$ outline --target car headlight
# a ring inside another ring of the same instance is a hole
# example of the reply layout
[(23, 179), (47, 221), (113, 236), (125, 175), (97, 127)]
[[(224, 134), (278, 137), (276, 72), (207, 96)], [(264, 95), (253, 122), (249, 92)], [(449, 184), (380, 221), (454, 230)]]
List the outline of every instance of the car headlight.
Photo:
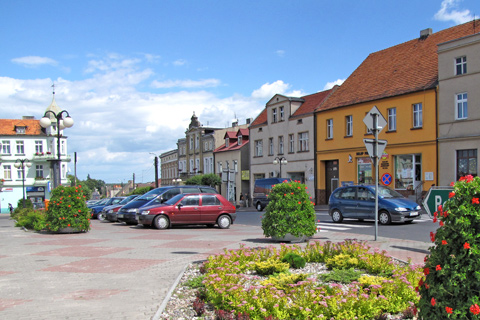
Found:
[(399, 212), (404, 212), (409, 210), (407, 209), (402, 207), (398, 207), (394, 209)]
[(108, 211), (107, 213), (113, 213), (113, 209), (109, 210)]
[(148, 210), (144, 210), (146, 211), (142, 211), (141, 210), (140, 215), (147, 215), (151, 212)]
[(416, 207), (415, 210), (421, 210), (421, 206), (420, 205)]
[(131, 208), (133, 209), (128, 209), (127, 212), (131, 212), (136, 213), (137, 211), (137, 209), (135, 208)]

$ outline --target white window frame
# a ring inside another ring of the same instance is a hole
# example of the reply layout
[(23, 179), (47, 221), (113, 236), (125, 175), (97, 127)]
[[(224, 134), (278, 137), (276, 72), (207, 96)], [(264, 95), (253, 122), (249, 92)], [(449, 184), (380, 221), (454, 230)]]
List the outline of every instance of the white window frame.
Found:
[(278, 154), (284, 154), (284, 136), (279, 136), (278, 139)]
[(416, 128), (422, 128), (423, 126), (423, 108), (422, 103), (415, 103), (417, 104), (413, 104), (413, 127)]
[(459, 93), (455, 95), (455, 100), (456, 110), (455, 112), (456, 120), (460, 120), (467, 119), (468, 117), (468, 97), (466, 92), (462, 93)]
[(308, 131), (304, 132), (302, 132), (298, 133), (298, 151), (300, 152), (304, 152), (309, 151), (309, 140)]
[(388, 116), (387, 114), (388, 120), (388, 131), (396, 131), (397, 128), (396, 127), (396, 107), (392, 107), (394, 108), (390, 108), (387, 110)]
[(270, 137), (269, 140), (269, 144), (268, 151), (269, 151), (268, 155), (274, 155), (274, 141), (273, 137)]
[(289, 134), (289, 153), (294, 153), (295, 151), (294, 146), (295, 148), (295, 143), (294, 134)]
[(328, 119), (326, 120), (327, 122), (326, 128), (327, 130), (327, 139), (333, 139), (333, 119)]
[(10, 141), (6, 140), (3, 140), (2, 143), (2, 154), (11, 154)]
[(255, 140), (254, 144), (255, 148), (255, 156), (258, 157), (264, 156), (263, 155), (263, 140)]
[(239, 135), (237, 139), (238, 146), (239, 145), (243, 144), (242, 143), (243, 137), (242, 135)]
[(16, 143), (16, 152), (17, 150), (16, 154), (25, 154), (25, 148), (24, 141), (22, 140), (17, 140)]
[(44, 171), (43, 165), (39, 164), (37, 164), (35, 165), (36, 175), (34, 176), (39, 177), (44, 177), (44, 173), (43, 169)]
[(455, 75), (462, 75), (467, 73), (467, 61), (466, 56), (461, 56), (463, 57), (459, 57), (455, 58)]
[(349, 137), (353, 136), (353, 117), (352, 115), (348, 115), (345, 117), (346, 125), (346, 136)]
[(43, 141), (39, 140), (36, 140), (35, 143), (35, 152), (38, 153), (43, 153)]
[(12, 169), (11, 165), (5, 165), (3, 166), (4, 170), (4, 179), (7, 180), (11, 180), (12, 178)]
[(277, 114), (277, 108), (272, 108), (272, 123), (276, 123), (278, 121)]
[(279, 111), (280, 121), (284, 121), (285, 119), (285, 117), (284, 106), (280, 106), (279, 109)]

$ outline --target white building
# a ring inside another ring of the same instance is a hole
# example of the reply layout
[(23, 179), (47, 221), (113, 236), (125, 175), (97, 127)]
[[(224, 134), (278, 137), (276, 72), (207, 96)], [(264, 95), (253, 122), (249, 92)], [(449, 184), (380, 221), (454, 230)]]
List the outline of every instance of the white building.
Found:
[[(21, 119), (0, 119), (0, 212), (7, 213), (9, 203), (16, 207), (19, 199), (23, 198), (25, 192), (25, 199), (30, 199), (34, 204), (38, 204), (49, 198), (53, 182), (53, 173), (52, 169), (53, 161), (58, 159), (57, 142), (56, 119), (51, 116), (52, 126), (45, 129), (40, 126), (40, 121), (30, 116), (25, 116)], [(70, 157), (67, 153), (67, 137), (62, 136), (63, 130), (60, 130), (61, 184), (68, 184), (67, 175), (68, 170), (67, 163), (71, 161)], [(51, 110), (57, 114), (62, 111), (56, 103), (54, 96), (52, 102), (46, 111)], [(24, 170), (23, 172), (21, 162), (24, 161)]]

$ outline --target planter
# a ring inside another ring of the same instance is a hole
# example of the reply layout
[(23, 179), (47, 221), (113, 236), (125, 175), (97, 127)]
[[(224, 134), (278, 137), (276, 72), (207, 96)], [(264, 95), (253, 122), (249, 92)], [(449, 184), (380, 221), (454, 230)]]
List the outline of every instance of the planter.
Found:
[(272, 236), (272, 240), (279, 242), (290, 242), (292, 243), (305, 242), (312, 238), (304, 235), (298, 237), (293, 235), (289, 233), (286, 234), (286, 235), (282, 237)]
[(56, 233), (65, 234), (74, 233), (81, 233), (86, 231), (75, 228), (70, 227), (66, 227), (64, 228), (60, 228), (56, 231), (52, 233)]

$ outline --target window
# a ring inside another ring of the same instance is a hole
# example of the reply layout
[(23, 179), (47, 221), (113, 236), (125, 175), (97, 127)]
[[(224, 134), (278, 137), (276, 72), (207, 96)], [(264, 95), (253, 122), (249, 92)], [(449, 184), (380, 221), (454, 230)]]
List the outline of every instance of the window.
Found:
[(467, 72), (467, 67), (466, 56), (464, 56), (455, 59), (456, 75), (460, 75), (468, 73)]
[(189, 149), (192, 150), (193, 148), (193, 137), (190, 137), (189, 142)]
[(289, 134), (289, 153), (293, 153), (295, 152), (294, 145), (294, 134)]
[(195, 172), (201, 171), (200, 168), (201, 170), (200, 165), (200, 159), (196, 159), (195, 164)]
[(272, 155), (274, 154), (274, 142), (273, 138), (269, 138), (269, 153), (267, 154)]
[(303, 151), (307, 151), (309, 150), (308, 145), (308, 132), (303, 132), (298, 134), (298, 151), (302, 152)]
[(226, 138), (225, 141), (225, 147), (228, 148), (229, 146), (229, 138)]
[(16, 141), (16, 148), (17, 152), (15, 153), (20, 154), (24, 154), (24, 141)]
[[(17, 169), (17, 179), (19, 180), (23, 180), (23, 172), (21, 168), (19, 169)], [(26, 170), (26, 167), (23, 169)]]
[(43, 165), (36, 165), (36, 177), (43, 177)]
[(396, 108), (391, 108), (389, 109), (388, 110), (388, 131), (396, 131)]
[(218, 169), (218, 173), (222, 173), (223, 172), (222, 163), (220, 160), (219, 162), (217, 162)]
[(349, 115), (345, 117), (346, 125), (346, 136), (350, 137), (351, 136), (353, 135), (353, 119), (352, 115)]
[(216, 206), (221, 205), (221, 203), (215, 195), (202, 195), (202, 206), (211, 206), (215, 205)]
[(196, 138), (196, 142), (195, 149), (198, 150), (200, 142), (199, 137), (197, 134)]
[(272, 110), (272, 123), (276, 123), (277, 121), (277, 110), (278, 109), (274, 108)]
[(43, 153), (43, 141), (35, 141), (35, 151), (38, 155), (38, 153)]
[(236, 160), (233, 161), (234, 168), (234, 172), (237, 173), (238, 171), (238, 161)]
[(2, 141), (2, 154), (9, 154), (11, 153), (10, 146), (10, 141)]
[(416, 128), (421, 128), (423, 125), (422, 105), (421, 103), (420, 103), (413, 105), (413, 127)]
[(457, 180), (467, 175), (477, 176), (477, 149), (468, 149), (466, 150), (457, 150), (457, 166), (456, 170), (457, 176)]
[(333, 119), (328, 119), (327, 122), (327, 139), (333, 139)]
[(467, 119), (468, 115), (468, 104), (467, 93), (459, 93), (461, 94), (456, 94), (456, 119)]
[(192, 159), (190, 159), (189, 163), (190, 161), (190, 167), (189, 169), (190, 173), (194, 172), (193, 168), (194, 170), (194, 160)]
[(422, 173), (421, 154), (406, 154), (404, 155), (398, 155), (394, 156), (395, 176), (395, 189), (400, 189), (413, 190), (422, 180)]
[(15, 129), (17, 134), (25, 134), (26, 130), (26, 127), (24, 126), (16, 126)]
[(280, 121), (284, 121), (284, 108), (282, 105), (280, 108), (279, 106), (279, 111)]
[(209, 170), (209, 163), (210, 159), (208, 158), (204, 158), (204, 167), (203, 171), (205, 174), (210, 173)]
[(66, 141), (65, 140), (61, 140), (61, 154), (66, 154), (65, 147), (66, 144), (65, 143)]
[(205, 142), (204, 145), (204, 151), (208, 151), (209, 150), (208, 147), (208, 142)]
[(255, 150), (255, 156), (258, 157), (263, 156), (263, 140), (257, 140), (254, 142)]
[(283, 136), (279, 136), (278, 139), (278, 154), (284, 154), (284, 138)]
[(4, 179), (9, 180), (11, 180), (11, 166), (9, 165), (4, 165)]
[(238, 137), (238, 145), (241, 145), (242, 143), (243, 138), (240, 134)]
[(179, 203), (182, 204), (184, 206), (199, 206), (200, 195), (191, 195), (191, 196), (187, 196)]

